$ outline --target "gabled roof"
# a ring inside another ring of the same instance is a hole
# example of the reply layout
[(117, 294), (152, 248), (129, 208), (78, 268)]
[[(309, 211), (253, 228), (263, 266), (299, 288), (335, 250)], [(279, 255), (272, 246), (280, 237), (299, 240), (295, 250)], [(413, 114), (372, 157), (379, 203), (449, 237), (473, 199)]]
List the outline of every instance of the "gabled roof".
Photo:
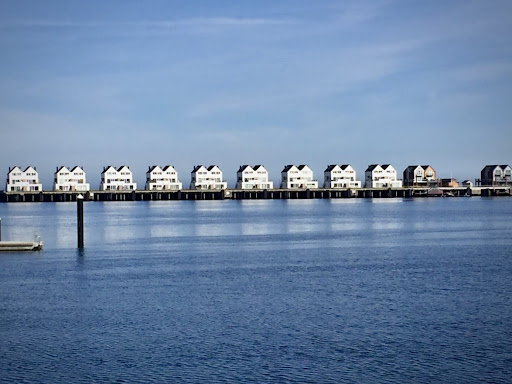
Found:
[(504, 170), (508, 167), (509, 168), (511, 167), (508, 165), (500, 165), (501, 169)]
[(154, 171), (156, 168), (161, 168), (157, 165), (152, 165), (154, 166), (149, 167), (148, 171), (145, 173), (150, 173)]
[(252, 168), (248, 165), (242, 165), (238, 168), (240, 169), (236, 172), (243, 172), (245, 169), (250, 168)]
[(385, 164), (381, 165), (382, 169), (383, 169), (385, 170), (391, 166), (393, 168), (390, 164)]
[(36, 171), (36, 168), (32, 166), (27, 166), (25, 170), (23, 171), (26, 172), (30, 169), (33, 169), (31, 170)]
[(78, 169), (83, 172), (84, 172), (83, 168), (79, 166), (74, 166), (70, 171), (70, 172), (74, 172), (77, 168)]
[(288, 172), (291, 168), (295, 167), (295, 165), (287, 165), (283, 168), (282, 172)]
[(413, 173), (419, 168), (421, 168), (424, 172), (429, 166), (411, 165), (404, 170), (404, 173), (409, 172)]
[(379, 166), (379, 164), (371, 164), (373, 165), (369, 165), (365, 172), (370, 172), (374, 170), (375, 168)]
[(328, 165), (324, 172), (330, 172), (335, 168), (339, 166), (336, 164), (331, 164), (333, 165)]
[(427, 170), (429, 167), (432, 168), (430, 165), (422, 165), (421, 167), (425, 170)]
[(61, 167), (58, 167), (55, 173), (56, 173), (56, 174), (61, 172), (64, 168), (67, 172), (70, 172), (68, 168), (64, 166), (59, 166)]
[(169, 170), (171, 168), (172, 170), (176, 170), (175, 169), (172, 165), (167, 165), (161, 170), (165, 171)]
[(102, 174), (103, 174), (110, 170), (110, 169), (114, 169), (112, 170), (117, 171), (113, 166), (110, 165), (106, 167), (105, 166), (102, 172)]
[(10, 168), (9, 169), (8, 175), (9, 174), (14, 171), (17, 170), (21, 172), (21, 168), (18, 166), (12, 166), (14, 167)]
[(302, 170), (307, 167), (307, 168), (311, 170), (312, 169), (307, 166), (309, 165), (303, 164), (299, 165), (297, 168), (300, 170)]
[(262, 169), (266, 170), (264, 166), (260, 164), (256, 165), (253, 167), (253, 170), (257, 170), (256, 171), (260, 169), (260, 168), (264, 168)]
[(125, 168), (129, 170), (129, 167), (125, 165), (121, 165), (117, 170), (118, 172)]
[(344, 164), (340, 165), (340, 168), (343, 170), (347, 169), (348, 167), (352, 168), (350, 164)]
[(208, 170), (209, 171), (210, 171), (214, 169), (215, 168), (219, 169), (220, 171), (220, 168), (216, 165), (211, 165), (207, 168)]
[(207, 169), (205, 166), (201, 165), (198, 165), (194, 166), (192, 173), (194, 173), (198, 171), (198, 170), (202, 168)]

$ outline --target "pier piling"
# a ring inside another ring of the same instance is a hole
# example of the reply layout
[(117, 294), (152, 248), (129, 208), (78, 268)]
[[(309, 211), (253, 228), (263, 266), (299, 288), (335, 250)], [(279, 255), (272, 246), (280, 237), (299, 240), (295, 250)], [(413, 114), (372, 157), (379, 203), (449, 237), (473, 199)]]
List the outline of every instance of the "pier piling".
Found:
[(83, 196), (79, 195), (76, 200), (77, 202), (77, 229), (78, 245), (78, 249), (83, 249), (84, 247), (83, 225)]

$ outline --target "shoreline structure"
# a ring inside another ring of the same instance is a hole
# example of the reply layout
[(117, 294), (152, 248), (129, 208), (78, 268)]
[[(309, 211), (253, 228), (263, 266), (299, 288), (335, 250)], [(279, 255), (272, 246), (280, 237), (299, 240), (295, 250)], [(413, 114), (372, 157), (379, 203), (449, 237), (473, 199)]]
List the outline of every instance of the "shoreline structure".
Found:
[(282, 169), (280, 188), (274, 188), (273, 182), (269, 180), (268, 172), (263, 165), (241, 165), (237, 172), (237, 183), (235, 188), (228, 188), (221, 169), (216, 165), (205, 166), (201, 165), (194, 166), (189, 189), (184, 189), (175, 168), (170, 165), (162, 167), (157, 165), (149, 167), (146, 173), (146, 185), (144, 189), (138, 188), (129, 166), (123, 165), (118, 168), (111, 166), (104, 167), (101, 177), (101, 183), (98, 190), (91, 190), (82, 166), (56, 167), (53, 190), (44, 190), (35, 166), (28, 166), (23, 170), (18, 166), (10, 167), (7, 176), (5, 191), (0, 191), (0, 202), (55, 202), (76, 201), (79, 195), (86, 201), (133, 201), (156, 200), (199, 200), (288, 199), (376, 198), (450, 197), (455, 196), (512, 196), (512, 168), (508, 165), (487, 165), (481, 170), (481, 179), (475, 179), (475, 184), (467, 179), (461, 183), (451, 177), (447, 179), (439, 178), (431, 165), (413, 165), (406, 168), (403, 173), (403, 179), (399, 179), (396, 169), (390, 164), (371, 164), (365, 171), (364, 184), (357, 179), (357, 173), (350, 164), (336, 164), (328, 165), (323, 174), (323, 187), (319, 187), (319, 182), (314, 177), (312, 169), (305, 164), (297, 165), (289, 164)]
[(437, 197), (460, 197), (479, 196), (483, 197), (500, 196), (512, 196), (512, 187), (508, 186), (501, 187), (490, 186), (488, 187), (460, 187), (454, 188), (450, 187), (428, 188), (416, 187), (394, 188), (379, 188), (335, 189), (318, 188), (314, 189), (279, 189), (259, 190), (255, 189), (249, 190), (243, 189), (201, 190), (157, 191), (138, 190), (130, 191), (101, 191), (97, 190), (84, 192), (74, 191), (10, 192), (0, 191), (0, 203), (33, 202), (69, 202), (76, 201), (78, 196), (82, 195), (85, 201), (160, 201), (197, 200), (240, 200), (279, 199), (327, 199), (350, 198), (414, 198)]

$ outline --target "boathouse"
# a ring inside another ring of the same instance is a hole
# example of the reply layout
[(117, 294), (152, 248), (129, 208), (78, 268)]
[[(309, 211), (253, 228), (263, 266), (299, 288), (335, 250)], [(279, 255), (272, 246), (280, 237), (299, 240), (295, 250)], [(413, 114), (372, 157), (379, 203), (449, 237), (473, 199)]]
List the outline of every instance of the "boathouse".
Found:
[(388, 164), (373, 164), (369, 165), (365, 172), (365, 188), (402, 188), (402, 180), (397, 179), (397, 173), (395, 169), (392, 165)]
[(298, 166), (292, 165), (286, 165), (281, 173), (281, 188), (288, 189), (314, 189), (318, 188), (318, 181), (313, 179), (313, 172), (309, 166), (303, 164)]
[(133, 175), (131, 171), (128, 166), (124, 165), (116, 169), (112, 166), (108, 166), (104, 168), (101, 175), (101, 179), (100, 190), (107, 191), (129, 191), (136, 190), (137, 184), (133, 180)]
[(268, 172), (263, 165), (256, 165), (252, 167), (248, 165), (243, 165), (238, 168), (237, 174), (237, 178), (236, 189), (273, 189), (273, 182), (269, 180)]
[(481, 186), (507, 186), (512, 185), (512, 168), (508, 165), (486, 165), (481, 172)]
[(150, 166), (146, 174), (146, 184), (145, 189), (150, 191), (155, 190), (182, 190), (182, 184), (178, 178), (178, 173), (175, 168), (171, 165), (167, 165), (162, 168), (158, 165)]
[(223, 180), (222, 176), (222, 172), (217, 165), (211, 165), (208, 167), (201, 165), (196, 165), (191, 173), (191, 180), (190, 189), (210, 190), (214, 190), (218, 189), (222, 190), (227, 188), (227, 182)]
[(361, 188), (361, 182), (356, 180), (356, 172), (352, 166), (348, 164), (339, 165), (333, 164), (335, 165), (328, 165), (324, 172), (324, 188), (329, 188), (333, 189), (342, 188)]
[(54, 191), (90, 191), (90, 184), (86, 182), (86, 175), (82, 167), (76, 166), (69, 170), (66, 166), (58, 167), (54, 175), (54, 185), (53, 187)]
[(6, 188), (6, 192), (37, 192), (42, 191), (42, 185), (39, 179), (38, 173), (35, 167), (28, 166), (23, 172), (19, 166), (14, 166), (13, 168), (9, 167), (9, 171), (7, 175)]
[(437, 182), (436, 173), (434, 169), (429, 165), (411, 165), (406, 168), (403, 172), (403, 186), (420, 187), (433, 187), (437, 186)]

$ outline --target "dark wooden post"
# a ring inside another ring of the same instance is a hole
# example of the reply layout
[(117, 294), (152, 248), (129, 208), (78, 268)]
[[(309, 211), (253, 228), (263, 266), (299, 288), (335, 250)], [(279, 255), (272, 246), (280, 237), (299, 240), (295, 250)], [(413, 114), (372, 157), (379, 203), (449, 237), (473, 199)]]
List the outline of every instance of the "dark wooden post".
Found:
[(77, 196), (77, 226), (78, 248), (83, 250), (84, 246), (83, 225), (83, 197), (81, 194)]

